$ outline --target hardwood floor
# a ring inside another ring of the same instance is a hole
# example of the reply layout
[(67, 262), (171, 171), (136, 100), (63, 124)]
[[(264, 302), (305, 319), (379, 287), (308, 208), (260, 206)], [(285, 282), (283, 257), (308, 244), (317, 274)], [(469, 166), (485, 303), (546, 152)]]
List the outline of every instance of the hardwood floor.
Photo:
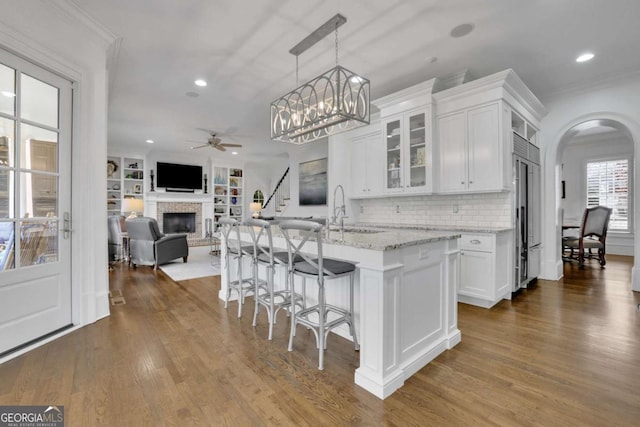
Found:
[(161, 272), (142, 267), (135, 270), (120, 266), (110, 273), (111, 289), (121, 289), (127, 304), (112, 307), (111, 316), (0, 366), (0, 404), (64, 404), (68, 426), (215, 425), (422, 425), (608, 425), (639, 425), (640, 411), (640, 294), (630, 291), (631, 258), (608, 256), (607, 268), (602, 271), (594, 260), (582, 271), (574, 264), (565, 264), (565, 278), (558, 282), (542, 281), (512, 301), (503, 301), (490, 310), (459, 304), (459, 324), (463, 341), (413, 376), (401, 389), (383, 402), (352, 383), (359, 359), (350, 342), (331, 335), (323, 372), (317, 371), (317, 355), (312, 335), (299, 331), (294, 352), (287, 352), (287, 318), (280, 316), (272, 342), (267, 340), (266, 316), (262, 310), (258, 328), (251, 327), (253, 308), (249, 299), (245, 316), (237, 320), (235, 302), (226, 311), (217, 297), (219, 278), (203, 278), (175, 283)]

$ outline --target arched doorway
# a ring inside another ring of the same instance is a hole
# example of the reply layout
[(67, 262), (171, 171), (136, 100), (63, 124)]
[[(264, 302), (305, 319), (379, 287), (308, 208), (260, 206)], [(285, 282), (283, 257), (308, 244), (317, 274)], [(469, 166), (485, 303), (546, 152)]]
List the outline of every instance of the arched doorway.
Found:
[[(593, 141), (599, 138), (592, 138), (599, 133), (620, 138), (626, 138), (632, 147), (631, 151), (630, 168), (634, 172), (640, 148), (638, 144), (640, 140), (640, 128), (638, 124), (620, 115), (611, 113), (594, 113), (573, 119), (560, 128), (555, 137), (547, 147), (545, 155), (546, 164), (545, 169), (544, 231), (546, 243), (543, 256), (548, 264), (546, 274), (547, 278), (559, 278), (562, 274), (561, 242), (562, 232), (563, 211), (567, 204), (562, 198), (563, 164), (563, 157), (568, 147), (581, 137), (590, 136)], [(638, 202), (635, 197), (630, 202), (630, 228), (635, 232), (638, 214)], [(631, 286), (633, 290), (640, 291), (640, 276), (638, 263), (634, 262)], [(630, 177), (630, 183), (632, 190), (639, 188), (640, 179), (637, 173), (631, 172)], [(638, 239), (634, 239), (632, 252), (636, 260), (640, 255), (640, 251)], [(575, 216), (575, 206), (570, 214)], [(548, 274), (554, 267), (556, 272)], [(565, 194), (570, 190), (565, 187)]]

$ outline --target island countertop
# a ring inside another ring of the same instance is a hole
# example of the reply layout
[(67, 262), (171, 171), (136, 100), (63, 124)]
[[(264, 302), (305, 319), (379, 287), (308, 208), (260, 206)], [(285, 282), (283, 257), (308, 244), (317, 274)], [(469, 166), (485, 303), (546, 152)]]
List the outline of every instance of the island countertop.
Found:
[[(338, 229), (332, 226), (329, 234), (329, 238), (324, 237), (322, 241), (328, 244), (381, 251), (386, 251), (398, 249), (403, 247), (412, 246), (446, 240), (456, 239), (461, 236), (459, 232), (438, 230), (425, 230), (405, 228), (389, 228), (366, 226), (349, 226), (345, 225), (343, 235)], [(279, 221), (272, 221), (272, 231), (274, 236), (281, 236), (281, 232), (277, 226)]]

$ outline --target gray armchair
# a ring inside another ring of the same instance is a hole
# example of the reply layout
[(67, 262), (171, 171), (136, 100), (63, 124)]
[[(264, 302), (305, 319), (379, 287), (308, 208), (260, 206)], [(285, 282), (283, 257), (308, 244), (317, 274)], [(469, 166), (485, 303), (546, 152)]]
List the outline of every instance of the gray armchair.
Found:
[(125, 220), (127, 230), (130, 240), (130, 254), (131, 262), (134, 266), (138, 265), (153, 265), (155, 270), (160, 265), (181, 257), (186, 264), (188, 253), (187, 235), (183, 234), (177, 234), (165, 235), (160, 232), (155, 218), (143, 217)]

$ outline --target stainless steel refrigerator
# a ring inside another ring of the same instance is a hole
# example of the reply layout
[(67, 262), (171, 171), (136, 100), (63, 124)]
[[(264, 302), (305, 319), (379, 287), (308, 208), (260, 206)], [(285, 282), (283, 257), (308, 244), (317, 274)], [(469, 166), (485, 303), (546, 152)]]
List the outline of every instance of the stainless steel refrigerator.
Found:
[(541, 212), (541, 182), (540, 149), (516, 133), (513, 133), (514, 193), (514, 200), (515, 258), (515, 274), (513, 292), (518, 292), (529, 285), (540, 273)]

